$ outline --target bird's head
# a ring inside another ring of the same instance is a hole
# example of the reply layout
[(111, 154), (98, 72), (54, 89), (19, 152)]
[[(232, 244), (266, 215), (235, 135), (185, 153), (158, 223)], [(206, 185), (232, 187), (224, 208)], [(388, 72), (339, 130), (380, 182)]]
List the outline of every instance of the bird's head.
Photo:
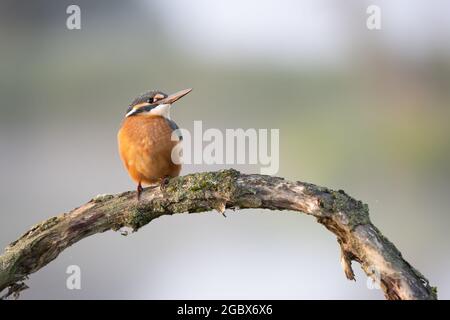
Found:
[(128, 108), (125, 117), (144, 115), (153, 115), (162, 116), (166, 118), (170, 118), (170, 108), (173, 103), (190, 92), (193, 89), (189, 88), (175, 93), (170, 95), (168, 95), (160, 91), (156, 90), (146, 92), (135, 98)]

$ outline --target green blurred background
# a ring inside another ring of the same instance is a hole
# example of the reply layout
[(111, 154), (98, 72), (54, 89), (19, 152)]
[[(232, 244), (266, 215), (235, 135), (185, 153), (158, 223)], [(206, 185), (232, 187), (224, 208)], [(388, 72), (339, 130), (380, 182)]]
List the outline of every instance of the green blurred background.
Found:
[[(280, 176), (344, 190), (370, 205), (372, 220), (402, 252), (405, 258), (438, 287), (439, 298), (450, 298), (450, 238), (449, 234), (450, 180), (450, 3), (443, 1), (332, 1), (322, 0), (244, 1), (8, 1), (0, 0), (0, 247), (4, 247), (29, 227), (45, 218), (68, 211), (100, 193), (114, 193), (134, 188), (117, 155), (116, 134), (127, 106), (138, 93), (157, 88), (169, 93), (192, 86), (195, 91), (174, 106), (171, 117), (183, 128), (193, 128), (193, 120), (203, 120), (203, 128), (280, 128)], [(276, 214), (257, 210), (228, 214), (227, 220), (215, 213), (161, 218), (126, 239), (113, 231), (91, 237), (64, 251), (58, 259), (31, 277), (22, 298), (66, 299), (93, 298), (243, 298), (382, 299), (381, 290), (369, 290), (359, 266), (354, 264), (358, 282), (347, 281), (339, 265), (339, 250), (334, 236), (309, 217), (291, 213)], [(367, 5), (376, 4), (382, 8), (382, 31), (366, 30)], [(66, 290), (66, 267), (73, 264), (82, 267), (82, 290)], [(72, 3), (81, 6), (81, 30), (66, 29), (66, 7)], [(226, 166), (187, 165), (181, 173), (218, 169)], [(259, 172), (258, 166), (233, 166), (244, 172)]]

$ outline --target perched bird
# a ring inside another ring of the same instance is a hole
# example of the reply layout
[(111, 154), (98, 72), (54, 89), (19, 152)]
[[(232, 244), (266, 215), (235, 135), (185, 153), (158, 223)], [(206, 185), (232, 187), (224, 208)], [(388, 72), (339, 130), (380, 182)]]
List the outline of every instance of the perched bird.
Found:
[(129, 106), (121, 127), (118, 133), (118, 144), (120, 156), (130, 176), (137, 184), (137, 195), (138, 201), (143, 190), (142, 184), (152, 184), (159, 183), (162, 189), (170, 177), (175, 177), (179, 175), (182, 166), (173, 162), (171, 156), (172, 150), (182, 139), (181, 135), (177, 136), (177, 140), (172, 140), (172, 132), (179, 128), (174, 121), (170, 119), (170, 110), (172, 103), (189, 93), (193, 89), (185, 89), (169, 96), (161, 91), (149, 91), (137, 97)]

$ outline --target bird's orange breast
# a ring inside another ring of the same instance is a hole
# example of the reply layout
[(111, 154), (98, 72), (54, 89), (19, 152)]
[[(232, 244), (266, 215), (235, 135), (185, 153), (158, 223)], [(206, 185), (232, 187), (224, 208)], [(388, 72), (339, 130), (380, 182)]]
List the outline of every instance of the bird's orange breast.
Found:
[(171, 158), (172, 150), (179, 141), (172, 141), (172, 134), (173, 130), (166, 119), (160, 116), (154, 116), (146, 115), (144, 116), (131, 116), (124, 119), (122, 126), (118, 133), (119, 152), (122, 160), (132, 179), (138, 183), (151, 184), (167, 176), (171, 177), (178, 176), (181, 169), (181, 165), (173, 163)]

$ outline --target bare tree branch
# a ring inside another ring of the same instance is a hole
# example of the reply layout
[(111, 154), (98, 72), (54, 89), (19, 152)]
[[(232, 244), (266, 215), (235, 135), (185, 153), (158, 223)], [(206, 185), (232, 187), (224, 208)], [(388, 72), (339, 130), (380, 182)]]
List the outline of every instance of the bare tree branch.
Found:
[(97, 233), (129, 227), (136, 231), (154, 219), (164, 215), (183, 213), (206, 212), (214, 209), (222, 213), (227, 208), (239, 209), (254, 208), (297, 211), (316, 217), (319, 222), (336, 235), (341, 251), (341, 263), (347, 278), (354, 280), (354, 275), (351, 265), (352, 260), (359, 262), (367, 275), (379, 282), (387, 299), (437, 299), (436, 288), (430, 286), (428, 280), (406, 261), (398, 250), (370, 221), (367, 205), (350, 197), (342, 190), (336, 191), (303, 182), (291, 182), (278, 177), (241, 174), (233, 169), (214, 172), (192, 174), (172, 179), (167, 187), (162, 191), (158, 188), (146, 188), (139, 203), (134, 192), (125, 192), (120, 194), (98, 196), (82, 206), (60, 216), (56, 216), (34, 226), (17, 240), (10, 244), (0, 258), (0, 291), (9, 289), (5, 296), (16, 294), (27, 287), (23, 282), (29, 274), (36, 272), (57, 257), (61, 251), (84, 238)]

